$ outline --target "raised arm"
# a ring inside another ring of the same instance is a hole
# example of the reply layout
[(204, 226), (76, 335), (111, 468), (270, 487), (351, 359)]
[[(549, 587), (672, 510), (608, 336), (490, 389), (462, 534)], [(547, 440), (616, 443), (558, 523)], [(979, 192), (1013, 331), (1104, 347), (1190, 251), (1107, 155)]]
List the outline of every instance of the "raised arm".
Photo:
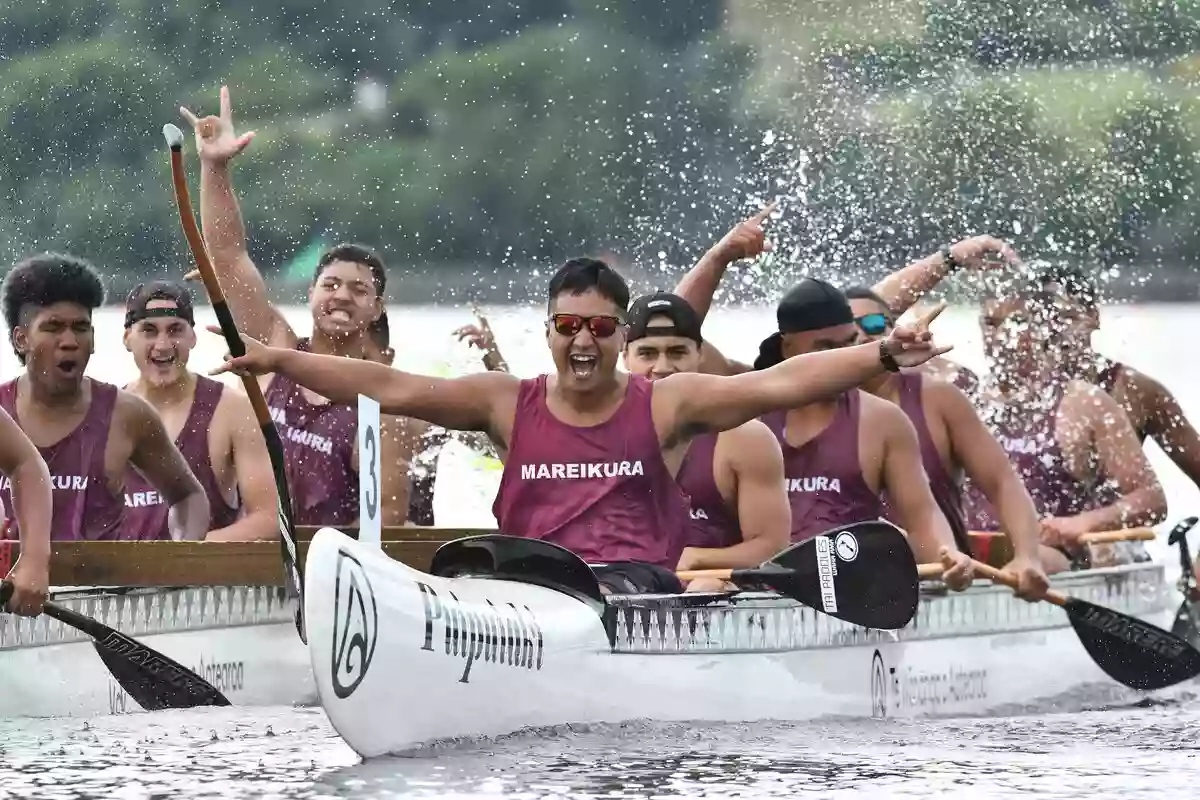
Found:
[[(948, 248), (914, 262), (884, 278), (873, 287), (873, 291), (885, 301), (896, 316), (900, 316), (937, 285), (952, 272), (962, 267), (977, 268), (994, 264), (1007, 265), (1020, 263), (1016, 253), (1007, 243), (993, 237), (984, 235), (961, 240)], [(1000, 261), (988, 260), (998, 255)]]
[(1137, 379), (1138, 388), (1143, 392), (1148, 412), (1148, 422), (1146, 430), (1173, 463), (1180, 468), (1195, 485), (1200, 486), (1200, 435), (1190, 423), (1178, 401), (1170, 391), (1159, 382), (1139, 373)]
[(7, 606), (9, 610), (22, 615), (34, 616), (40, 613), (47, 596), (49, 583), (50, 538), (53, 508), (52, 488), (47, 465), (36, 448), (9, 414), (0, 408), (0, 472), (10, 479), (12, 508), (20, 534), (21, 551), (17, 563), (7, 577), (13, 584), (13, 595)]
[[(228, 361), (210, 374), (242, 371), (255, 375), (281, 373), (334, 403), (356, 404), (359, 393), (378, 400), (382, 414), (412, 417), (452, 430), (482, 431), (506, 443), (520, 380), (505, 372), (487, 372), (449, 379), (407, 373), (370, 361), (314, 354), (288, 349), (267, 347), (243, 335), (247, 354)], [(209, 331), (219, 334), (220, 328), (210, 326)]]
[(236, 323), (247, 335), (274, 346), (295, 347), (296, 335), (284, 318), (270, 303), (265, 281), (248, 253), (246, 230), (232, 183), (230, 163), (253, 139), (254, 133), (235, 135), (229, 89), (221, 87), (219, 115), (199, 119), (186, 108), (179, 109), (195, 130), (198, 155), (202, 161), (200, 188), (200, 214), (204, 238), (215, 269), (225, 288)]
[(877, 424), (872, 433), (883, 437), (883, 485), (880, 490), (885, 492), (900, 521), (900, 525), (907, 531), (914, 555), (919, 563), (932, 563), (940, 560), (940, 552), (944, 548), (956, 554), (957, 565), (943, 575), (943, 580), (952, 588), (961, 590), (970, 585), (972, 573), (967, 555), (960, 553), (949, 524), (934, 499), (922, 462), (918, 437), (912, 423), (900, 408), (881, 400), (880, 407), (871, 410)]
[(1109, 394), (1089, 385), (1072, 398), (1072, 404), (1093, 403), (1085, 418), (1095, 420), (1093, 431), (1099, 474), (1115, 483), (1121, 498), (1111, 505), (1078, 515), (1081, 529), (1090, 532), (1153, 525), (1165, 519), (1167, 507), (1165, 494), (1124, 410)]
[(201, 540), (205, 538), (210, 519), (209, 503), (203, 489), (184, 457), (167, 432), (161, 419), (152, 407), (141, 398), (121, 391), (118, 401), (123, 408), (122, 415), (127, 421), (134, 441), (129, 461), (161, 494), (169, 506), (168, 529), (173, 540)]
[(757, 257), (762, 252), (771, 250), (771, 245), (766, 239), (762, 227), (778, 203), (772, 202), (757, 213), (737, 225), (709, 250), (685, 276), (676, 287), (674, 293), (688, 301), (702, 321), (705, 319), (725, 271), (728, 266), (739, 260)]
[(255, 421), (249, 400), (243, 395), (228, 390), (222, 394), (221, 405), (230, 404), (226, 413), (230, 414), (233, 461), (239, 496), (244, 511), (234, 522), (226, 527), (209, 531), (205, 537), (205, 541), (256, 541), (278, 539), (280, 535), (278, 512), (278, 496), (266, 443)]

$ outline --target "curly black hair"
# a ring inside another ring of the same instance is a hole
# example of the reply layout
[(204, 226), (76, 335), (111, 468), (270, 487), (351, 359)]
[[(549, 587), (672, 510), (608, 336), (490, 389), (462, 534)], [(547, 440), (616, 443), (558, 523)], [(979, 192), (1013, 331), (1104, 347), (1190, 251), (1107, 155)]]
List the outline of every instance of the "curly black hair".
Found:
[[(7, 274), (0, 289), (0, 298), (11, 341), (16, 326), (28, 323), (30, 316), (39, 309), (61, 302), (71, 302), (93, 311), (104, 304), (105, 290), (100, 275), (90, 263), (83, 259), (67, 254), (48, 252), (26, 258), (16, 264)], [(23, 365), (26, 357), (18, 352), (17, 357)]]

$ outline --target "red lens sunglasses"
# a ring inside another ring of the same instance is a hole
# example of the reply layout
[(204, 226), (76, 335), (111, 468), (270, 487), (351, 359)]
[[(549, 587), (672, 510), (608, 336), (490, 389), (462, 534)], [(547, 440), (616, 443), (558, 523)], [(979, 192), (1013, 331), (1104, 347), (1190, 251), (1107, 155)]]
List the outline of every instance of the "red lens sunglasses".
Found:
[(574, 337), (586, 326), (593, 337), (599, 339), (607, 338), (613, 336), (622, 325), (621, 319), (607, 315), (589, 316), (564, 313), (551, 314), (550, 321), (555, 331), (560, 335)]

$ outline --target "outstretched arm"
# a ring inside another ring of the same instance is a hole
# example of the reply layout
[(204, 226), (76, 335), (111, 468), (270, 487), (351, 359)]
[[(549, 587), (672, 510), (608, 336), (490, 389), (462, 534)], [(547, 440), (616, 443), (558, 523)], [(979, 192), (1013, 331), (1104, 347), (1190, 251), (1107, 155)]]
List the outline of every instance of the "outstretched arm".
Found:
[(161, 419), (152, 407), (140, 398), (123, 392), (118, 401), (126, 405), (126, 414), (133, 433), (133, 446), (129, 461), (161, 494), (169, 506), (168, 529), (174, 541), (205, 539), (210, 519), (209, 503), (202, 487), (184, 457), (167, 432)]
[(20, 535), (20, 555), (10, 577), (14, 585), (14, 594), (8, 605), (10, 610), (25, 615), (34, 615), (41, 612), (49, 584), (50, 539), (53, 508), (52, 488), (48, 467), (37, 449), (8, 413), (0, 408), (0, 472), (10, 479), (13, 509)]
[(888, 338), (867, 344), (795, 356), (767, 369), (731, 376), (720, 376), (697, 373), (679, 373), (657, 382), (654, 395), (656, 422), (660, 431), (668, 432), (663, 441), (674, 441), (702, 431), (725, 431), (773, 411), (795, 408), (814, 402), (831, 399), (876, 377), (885, 370), (883, 355), (890, 354), (900, 366), (916, 366), (951, 349), (934, 347), (927, 328), (943, 308), (938, 307), (919, 320), (914, 328), (896, 327)]
[(179, 109), (195, 131), (198, 154), (202, 162), (200, 188), (200, 212), (203, 235), (215, 270), (224, 285), (237, 326), (249, 336), (275, 346), (295, 347), (296, 335), (284, 318), (269, 301), (266, 283), (248, 252), (246, 230), (232, 183), (230, 163), (253, 139), (254, 133), (235, 135), (229, 89), (221, 87), (219, 115), (199, 119), (187, 109)]
[[(503, 409), (513, 409), (520, 381), (509, 373), (492, 371), (449, 379), (407, 373), (370, 361), (314, 354), (288, 349), (267, 347), (243, 335), (247, 352), (245, 356), (229, 359), (211, 374), (242, 371), (255, 375), (274, 373), (286, 375), (299, 384), (335, 403), (356, 404), (359, 393), (379, 401), (381, 414), (412, 417), (452, 430), (483, 431), (506, 442), (507, 435), (503, 425), (497, 425)], [(220, 329), (210, 325), (209, 330), (218, 334)]]
[(999, 256), (1001, 265), (1015, 264), (1019, 262), (1016, 252), (1007, 244), (994, 237), (984, 235), (961, 240), (949, 248), (949, 259), (940, 251), (914, 262), (884, 278), (873, 287), (873, 291), (886, 302), (896, 316), (900, 316), (925, 295), (936, 287), (952, 270), (962, 267), (975, 268), (990, 264), (989, 256)]

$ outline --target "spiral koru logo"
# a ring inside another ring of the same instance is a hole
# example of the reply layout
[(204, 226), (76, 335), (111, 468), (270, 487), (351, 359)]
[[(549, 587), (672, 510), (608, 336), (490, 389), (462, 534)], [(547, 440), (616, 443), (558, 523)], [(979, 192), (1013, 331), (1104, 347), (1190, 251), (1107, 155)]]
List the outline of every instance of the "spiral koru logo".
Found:
[(872, 717), (877, 718), (887, 718), (887, 688), (886, 671), (880, 650), (876, 649), (873, 656), (871, 674)]
[(352, 695), (364, 678), (370, 666), (377, 642), (378, 624), (377, 604), (366, 572), (357, 558), (344, 549), (338, 549), (335, 584), (334, 633), (331, 662), (331, 682), (336, 697), (345, 699)]

